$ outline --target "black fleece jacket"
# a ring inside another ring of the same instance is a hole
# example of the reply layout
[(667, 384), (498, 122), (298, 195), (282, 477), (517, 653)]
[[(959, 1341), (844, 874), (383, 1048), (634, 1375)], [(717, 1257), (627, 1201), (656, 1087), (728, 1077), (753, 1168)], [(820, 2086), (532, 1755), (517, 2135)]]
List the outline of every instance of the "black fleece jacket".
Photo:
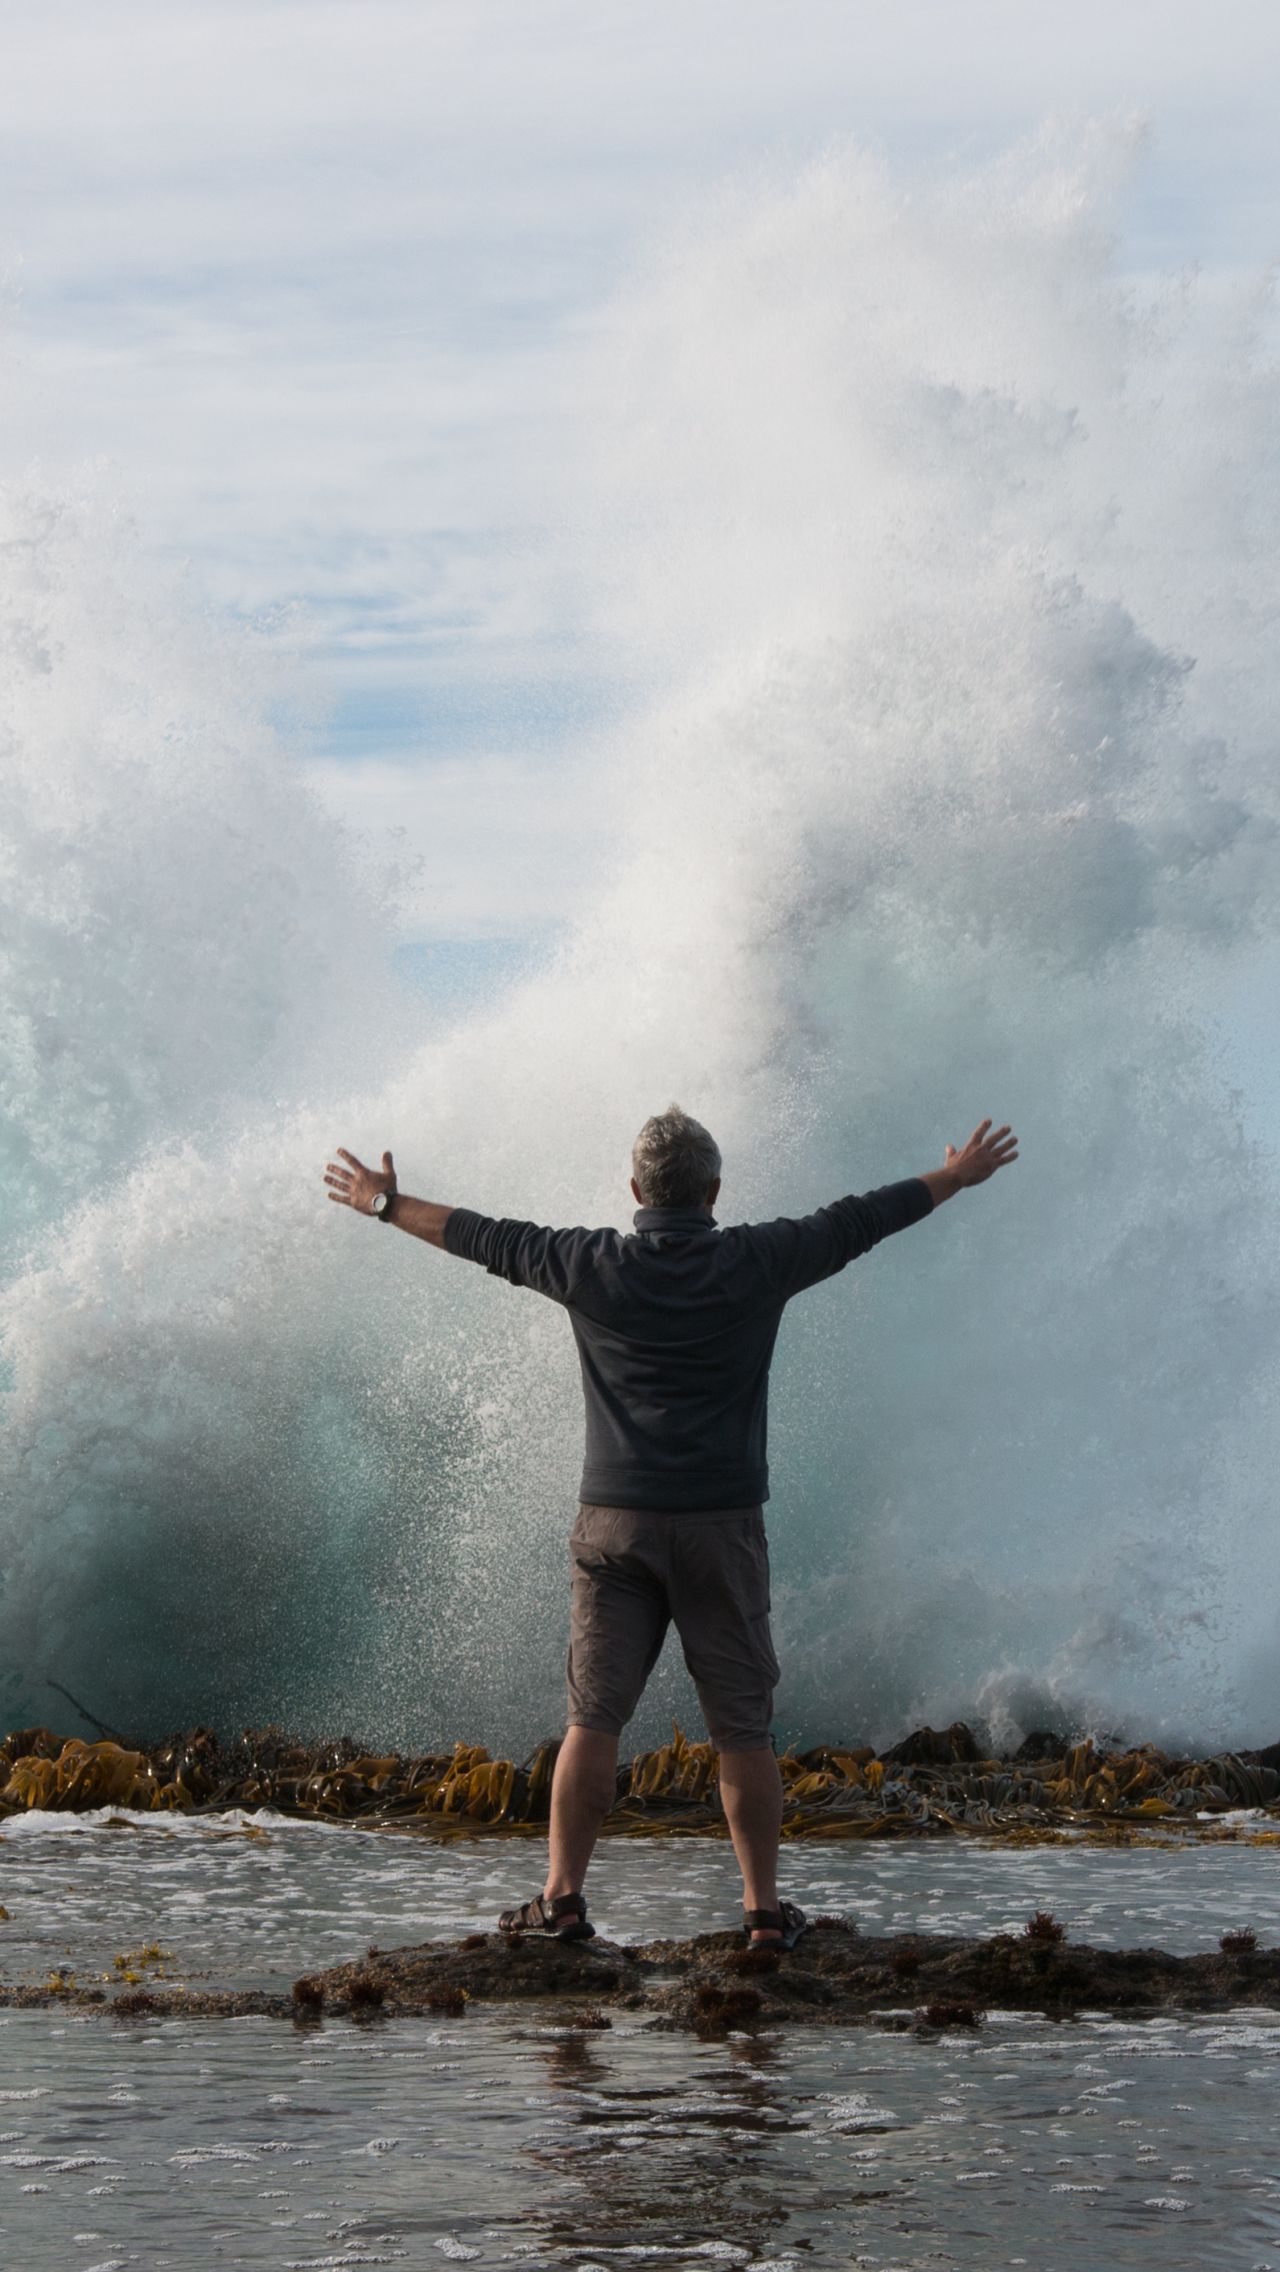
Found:
[(931, 1213), (932, 1199), (924, 1182), (912, 1179), (838, 1201), (805, 1218), (719, 1229), (706, 1210), (639, 1209), (629, 1236), (612, 1229), (554, 1229), (453, 1209), (444, 1228), (446, 1249), (565, 1306), (577, 1341), (586, 1405), (586, 1458), (580, 1496), (588, 1503), (676, 1512), (747, 1508), (768, 1498), (767, 1395), (769, 1366), (784, 1306), (794, 1295), (838, 1272), (887, 1236)]

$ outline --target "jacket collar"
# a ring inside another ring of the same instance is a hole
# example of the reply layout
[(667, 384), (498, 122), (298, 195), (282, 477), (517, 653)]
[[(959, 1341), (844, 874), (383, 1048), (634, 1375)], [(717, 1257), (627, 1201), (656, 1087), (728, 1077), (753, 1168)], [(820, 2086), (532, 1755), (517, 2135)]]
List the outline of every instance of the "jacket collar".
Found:
[(716, 1228), (715, 1218), (704, 1207), (667, 1209), (642, 1207), (634, 1214), (634, 1228), (637, 1233), (647, 1234), (662, 1233), (683, 1237)]

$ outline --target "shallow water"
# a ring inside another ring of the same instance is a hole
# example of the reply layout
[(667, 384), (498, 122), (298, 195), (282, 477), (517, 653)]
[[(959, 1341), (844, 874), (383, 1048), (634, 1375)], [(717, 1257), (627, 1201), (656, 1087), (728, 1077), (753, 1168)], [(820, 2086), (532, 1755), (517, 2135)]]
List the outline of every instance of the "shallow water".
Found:
[[(71, 2013), (0, 2014), (0, 2259), (7, 2272), (394, 2265), (661, 2266), (1028, 2267), (1031, 2272), (1090, 2272), (1113, 2266), (1280, 2267), (1280, 2017), (1250, 2011), (1137, 2024), (1093, 2016), (1068, 2024), (993, 2012), (979, 2034), (924, 2041), (875, 2027), (701, 2043), (620, 2014), (609, 2032), (570, 2034), (548, 2014), (471, 2011), (463, 2021), (117, 2022)], [(5, 1978), (40, 1978), (56, 1960), (88, 1978), (124, 1948), (159, 1939), (172, 1977), (275, 1981), (364, 1947), (488, 1923), (497, 1899), (534, 1884), (542, 1856), (533, 1842), (433, 1844), (397, 1836), (278, 1824), (252, 1839), (238, 1820), (125, 1831), (46, 1818), (7, 1829), (2, 1845)], [(1207, 1948), (1225, 1924), (1249, 1922), (1269, 1941), (1280, 1926), (1280, 1876), (1274, 1848), (1222, 1847), (1161, 1851), (804, 1845), (786, 1856), (789, 1889), (871, 1926), (991, 1930), (1049, 1905), (1080, 1939)], [(733, 1914), (732, 1858), (716, 1840), (606, 1842), (592, 1884), (598, 1917), (621, 1937), (706, 1927)]]
[[(281, 1988), (306, 1969), (342, 1961), (371, 1943), (392, 1946), (492, 1927), (498, 1909), (539, 1889), (546, 1860), (542, 1840), (483, 1838), (441, 1844), (431, 1838), (237, 1813), (192, 1820), (106, 1811), (81, 1818), (35, 1813), (11, 1819), (0, 1838), (0, 1881), (9, 1920), (0, 1924), (0, 1965), (8, 1980), (41, 1980), (57, 1964), (72, 1964), (85, 1979), (111, 1969), (114, 1956), (156, 1939), (173, 1955), (173, 1977)], [(1280, 1940), (1280, 1849), (1242, 1845), (1105, 1849), (1063, 1845), (1010, 1850), (957, 1841), (802, 1842), (783, 1851), (783, 1888), (815, 1914), (840, 1911), (870, 1933), (915, 1929), (976, 1935), (1021, 1927), (1033, 1909), (1051, 1908), (1073, 1937), (1108, 1947), (1154, 1942), (1178, 1954), (1213, 1948), (1221, 1931), (1248, 1923), (1264, 1941)], [(735, 1922), (741, 1894), (727, 1841), (702, 1838), (603, 1840), (587, 1889), (599, 1929), (624, 1942), (686, 1935)]]

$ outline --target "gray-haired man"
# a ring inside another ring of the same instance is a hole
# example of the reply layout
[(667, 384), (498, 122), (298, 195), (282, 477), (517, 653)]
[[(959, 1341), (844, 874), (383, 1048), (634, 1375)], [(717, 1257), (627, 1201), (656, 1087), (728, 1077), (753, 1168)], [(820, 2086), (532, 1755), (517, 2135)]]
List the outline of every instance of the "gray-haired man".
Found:
[(503, 1915), (505, 1930), (590, 1936), (582, 1887), (603, 1819), (615, 1796), (618, 1742), (674, 1621), (720, 1761), (720, 1795), (744, 1883), (744, 1927), (750, 1940), (792, 1946), (806, 1920), (776, 1892), (783, 1789), (769, 1733), (778, 1670), (769, 1628), (769, 1571), (762, 1510), (768, 1491), (766, 1424), (768, 1370), (786, 1302), (1018, 1156), (1011, 1130), (983, 1121), (960, 1152), (948, 1144), (942, 1168), (824, 1208), (807, 1217), (718, 1230), (712, 1212), (720, 1187), (720, 1152), (706, 1130), (674, 1104), (643, 1127), (633, 1150), (634, 1232), (559, 1230), (474, 1214), (399, 1193), (390, 1152), (374, 1172), (345, 1151), (325, 1170), (329, 1196), (561, 1303), (577, 1338), (586, 1407), (586, 1461), (574, 1534), (568, 1728), (553, 1778), (548, 1872), (542, 1895)]

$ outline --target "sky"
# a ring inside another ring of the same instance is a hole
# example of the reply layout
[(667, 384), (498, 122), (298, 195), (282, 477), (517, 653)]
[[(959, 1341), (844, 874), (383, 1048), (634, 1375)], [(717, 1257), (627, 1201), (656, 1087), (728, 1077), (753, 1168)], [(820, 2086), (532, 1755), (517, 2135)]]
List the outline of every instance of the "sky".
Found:
[(1280, 159), (1274, 125), (1280, 19), (1270, 0), (1083, 0), (1071, 10), (1020, 0), (510, 0), (47, 0), (6, 14), (0, 39), (0, 321), (7, 333), (5, 469), (115, 488), (150, 551), (175, 563), (212, 605), (273, 629), (282, 644), (281, 711), (316, 784), (335, 811), (380, 842), (389, 831), (417, 865), (402, 915), (406, 942), (528, 937), (573, 915), (600, 828), (576, 753), (618, 693), (608, 660), (588, 648), (544, 556), (573, 473), (581, 395), (618, 291), (643, 247), (730, 174), (798, 163), (850, 135), (912, 170), (983, 158), (1052, 115), (1141, 115), (1151, 132), (1128, 208), (1119, 264), (1136, 280), (1197, 265), (1227, 276), (1261, 272), (1280, 250)]

